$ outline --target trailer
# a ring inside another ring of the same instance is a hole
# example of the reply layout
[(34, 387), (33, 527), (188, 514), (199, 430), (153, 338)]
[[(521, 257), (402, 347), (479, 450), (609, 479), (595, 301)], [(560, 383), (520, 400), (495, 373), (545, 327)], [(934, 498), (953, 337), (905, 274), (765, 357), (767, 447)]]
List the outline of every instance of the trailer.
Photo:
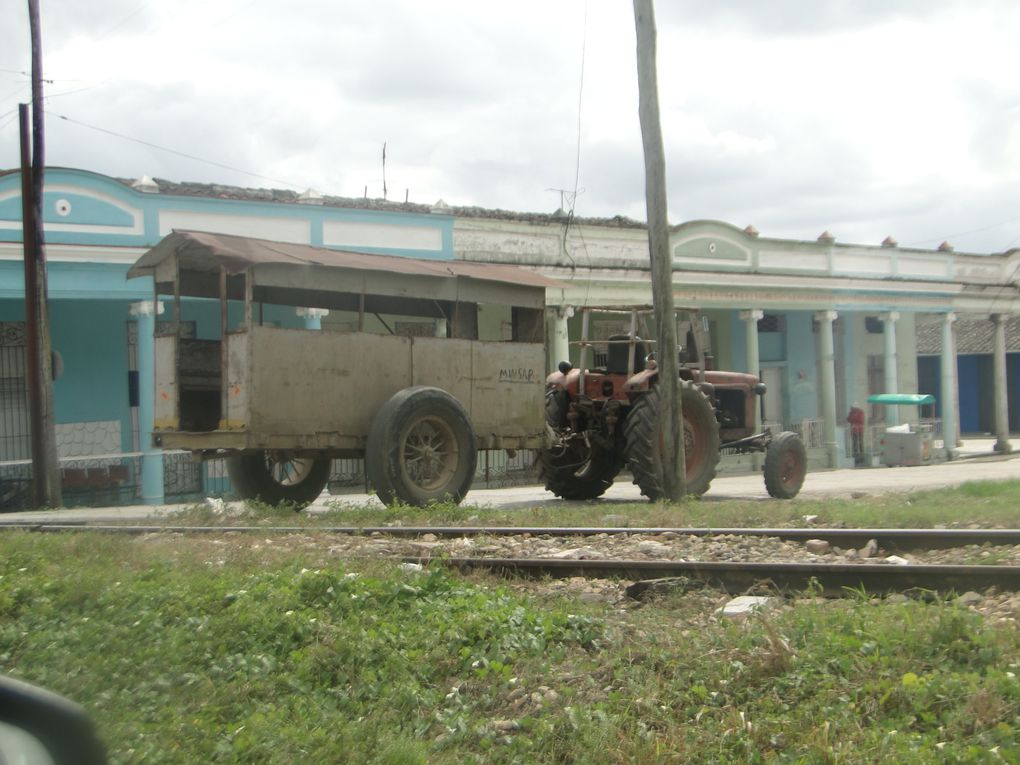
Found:
[[(513, 266), (376, 255), (197, 231), (174, 231), (142, 256), (129, 270), (128, 277), (152, 276), (156, 300), (166, 297), (171, 309), (155, 330), (154, 446), (188, 450), (198, 459), (225, 457), (234, 488), (241, 497), (306, 506), (324, 490), (333, 457), (364, 457), (368, 482), (384, 502), (421, 505), (440, 500), (460, 501), (471, 486), (479, 450), (537, 449), (544, 445), (544, 325), (545, 289), (558, 283)], [(295, 309), (327, 309), (331, 322), (323, 329), (291, 328)]]

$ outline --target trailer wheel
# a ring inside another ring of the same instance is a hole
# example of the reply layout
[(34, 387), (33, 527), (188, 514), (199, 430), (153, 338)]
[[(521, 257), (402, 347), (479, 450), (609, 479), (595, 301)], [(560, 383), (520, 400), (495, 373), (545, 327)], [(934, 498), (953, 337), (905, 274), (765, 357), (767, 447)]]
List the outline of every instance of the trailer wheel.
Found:
[(227, 459), (227, 468), (234, 490), (244, 500), (258, 500), (274, 505), (286, 502), (294, 504), (300, 510), (315, 500), (326, 486), (331, 468), (331, 459), (304, 456), (296, 452), (277, 450), (268, 450), (259, 452), (235, 454)]
[[(539, 453), (539, 474), (546, 489), (561, 498), (571, 500), (587, 500), (599, 497), (610, 487), (623, 465), (624, 459), (616, 452), (593, 443), (587, 443), (579, 439), (572, 439), (561, 445), (543, 448)], [(568, 399), (564, 391), (551, 391), (546, 394), (545, 414), (547, 423), (554, 431), (565, 425)]]
[(398, 392), (383, 405), (374, 417), (368, 436), (366, 455), (366, 470), (369, 482), (386, 505), (399, 501), (418, 506), (448, 499), (459, 503), (470, 488), (476, 468), (477, 454), (472, 426), (465, 410), (455, 398), (441, 389), (429, 387), (411, 387)]
[(805, 478), (807, 465), (806, 449), (799, 435), (793, 432), (785, 431), (777, 435), (768, 445), (764, 465), (764, 479), (766, 488), (770, 496), (781, 499), (791, 499), (799, 493)]
[[(694, 383), (681, 379), (680, 386), (685, 454), (686, 488), (688, 495), (699, 496), (707, 491), (715, 474), (720, 455), (720, 438), (719, 425), (712, 402)], [(663, 498), (661, 453), (662, 445), (661, 419), (659, 415), (660, 399), (658, 388), (654, 388), (635, 400), (626, 419), (625, 429), (627, 458), (634, 482), (649, 499), (654, 501)]]

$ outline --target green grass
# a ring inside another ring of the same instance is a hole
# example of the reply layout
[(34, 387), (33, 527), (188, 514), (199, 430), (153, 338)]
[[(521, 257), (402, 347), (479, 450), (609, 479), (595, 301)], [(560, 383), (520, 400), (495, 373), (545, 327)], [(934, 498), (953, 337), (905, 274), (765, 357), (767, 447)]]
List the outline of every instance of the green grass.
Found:
[(343, 561), (322, 548), (258, 544), (248, 536), (216, 537), (7, 534), (0, 535), (0, 671), (52, 688), (82, 703), (92, 713), (116, 763), (439, 763), (900, 763), (1020, 761), (1020, 633), (1010, 624), (994, 624), (947, 601), (884, 602), (857, 594), (832, 602), (805, 595), (744, 624), (718, 619), (712, 613), (726, 598), (712, 590), (673, 595), (638, 606), (583, 598), (536, 583), (461, 576), (443, 571), (405, 572), (389, 564)]
[(1020, 480), (965, 483), (958, 487), (905, 494), (889, 494), (858, 499), (735, 500), (691, 499), (677, 504), (638, 502), (616, 503), (605, 501), (574, 503), (549, 501), (530, 507), (502, 509), (440, 503), (424, 508), (400, 505), (391, 508), (346, 506), (341, 498), (331, 502), (332, 511), (313, 515), (295, 512), (292, 507), (273, 507), (254, 502), (226, 515), (214, 514), (206, 505), (196, 505), (168, 518), (166, 522), (217, 525), (256, 523), (268, 525), (314, 525), (377, 526), (398, 523), (404, 525), (534, 525), (543, 526), (574, 525), (735, 527), (740, 526), (806, 526), (804, 516), (817, 515), (816, 526), (844, 525), (850, 527), (931, 527), (954, 524), (966, 526), (974, 523), (989, 527), (1015, 527), (1020, 525)]

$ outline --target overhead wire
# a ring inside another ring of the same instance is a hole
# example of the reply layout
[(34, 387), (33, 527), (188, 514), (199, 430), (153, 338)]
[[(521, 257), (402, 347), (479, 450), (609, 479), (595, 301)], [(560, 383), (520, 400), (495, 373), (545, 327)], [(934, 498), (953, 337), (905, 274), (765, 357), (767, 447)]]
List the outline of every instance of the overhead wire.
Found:
[(64, 115), (50, 112), (52, 117), (96, 131), (151, 148), (198, 162), (223, 169), (297, 189), (306, 188), (305, 184), (296, 183), (271, 177), (248, 171), (226, 164), (170, 148), (148, 141), (130, 136), (105, 128), (80, 121)]
[[(583, 12), (580, 62), (577, 105), (577, 119), (574, 184), (570, 199), (561, 242), (563, 252), (571, 263), (571, 269), (576, 271), (577, 265), (567, 246), (570, 227), (574, 225), (580, 239), (582, 249), (588, 262), (589, 273), (592, 267), (592, 262), (590, 252), (580, 226), (576, 222), (576, 207), (578, 194), (583, 190), (579, 189), (579, 184), (583, 119), (583, 105), (589, 4), (586, 0)], [(581, 305), (587, 306), (590, 297), (591, 285), (590, 273), (586, 283), (586, 291)]]
[[(947, 241), (956, 238), (984, 232), (1014, 223), (1020, 222), (1020, 217), (1019, 217), (978, 228), (937, 237), (923, 240), (918, 240), (911, 243), (911, 246), (918, 246), (941, 241)], [(1009, 244), (1011, 245), (1020, 239), (1020, 235)]]
[[(14, 122), (17, 119), (18, 109), (14, 109), (0, 116), (0, 132), (4, 129), (10, 124)], [(6, 117), (10, 117), (10, 119), (3, 121)]]

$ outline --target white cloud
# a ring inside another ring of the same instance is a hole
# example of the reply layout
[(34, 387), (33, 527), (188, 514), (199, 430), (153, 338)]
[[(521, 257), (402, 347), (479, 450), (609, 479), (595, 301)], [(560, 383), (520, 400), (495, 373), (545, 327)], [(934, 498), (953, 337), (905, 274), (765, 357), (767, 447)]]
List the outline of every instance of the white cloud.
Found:
[[(496, 4), (449, 0), (430, 4), (401, 0), (354, 4), (313, 0), (287, 5), (261, 0), (151, 2), (50, 0), (42, 8), (48, 89), (48, 161), (128, 177), (146, 174), (175, 179), (254, 185), (291, 184), (340, 195), (382, 194), (381, 147), (387, 142), (389, 196), (511, 209), (551, 211), (561, 203), (556, 189), (582, 188), (576, 210), (583, 215), (645, 217), (632, 6), (598, 0)], [(657, 10), (660, 95), (673, 221), (709, 217), (755, 226), (766, 235), (812, 238), (827, 228), (843, 240), (879, 241), (890, 232), (904, 244), (953, 238), (958, 249), (1001, 250), (1020, 242), (1014, 204), (1020, 184), (1020, 104), (1012, 60), (1020, 7), (1005, 0), (983, 2), (906, 0), (730, 1), (660, 2)], [(0, 167), (17, 164), (17, 127), (8, 121), (24, 91), (28, 63), (27, 22), (21, 9), (0, 32)], [(276, 180), (263, 180), (180, 157), (56, 119), (58, 114)]]

